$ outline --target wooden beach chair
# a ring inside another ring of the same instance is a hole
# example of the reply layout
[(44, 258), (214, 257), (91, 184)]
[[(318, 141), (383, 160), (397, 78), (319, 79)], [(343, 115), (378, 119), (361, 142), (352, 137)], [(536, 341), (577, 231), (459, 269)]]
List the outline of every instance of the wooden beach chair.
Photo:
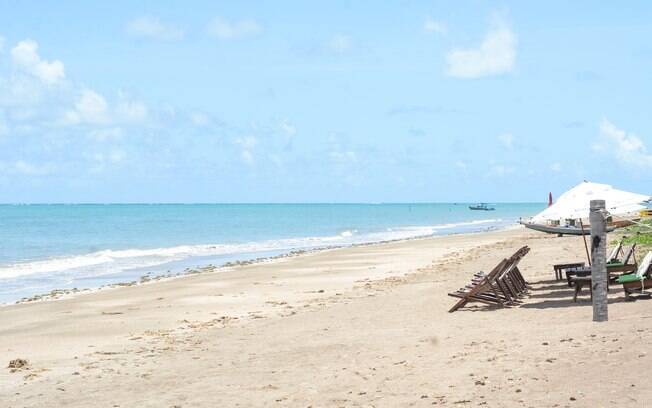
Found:
[[(623, 273), (630, 273), (636, 271), (637, 267), (635, 256), (636, 243), (634, 243), (628, 250), (622, 260), (614, 259), (607, 261), (607, 271), (609, 275), (609, 281), (611, 284), (616, 283), (616, 279)], [(566, 269), (566, 276), (569, 287), (577, 287), (578, 283), (581, 288), (586, 283), (586, 279), (580, 279), (591, 275), (591, 266), (583, 266), (581, 267), (570, 268)], [(633, 264), (629, 262), (633, 260)]]
[(524, 246), (508, 259), (509, 264), (497, 278), (497, 283), (507, 290), (517, 302), (520, 297), (527, 293), (528, 289), (528, 285), (518, 267), (520, 260), (530, 251), (529, 247)]
[(614, 247), (609, 255), (606, 260), (607, 263), (617, 262), (619, 258), (619, 255), (623, 252), (622, 247), (623, 249), (623, 243), (625, 238), (623, 237), (616, 246), (617, 247)]
[(519, 298), (527, 289), (527, 284), (518, 268), (518, 264), (524, 255), (529, 251), (529, 247), (523, 247), (508, 259), (503, 259), (492, 271), (487, 274), (480, 272), (473, 275), (471, 283), (455, 292), (449, 293), (449, 296), (455, 297), (460, 299), (448, 312), (454, 312), (468, 303), (474, 301), (492, 305), (507, 306), (519, 303)]
[[(529, 287), (518, 267), (520, 260), (530, 251), (529, 247), (525, 246), (515, 252), (511, 257), (507, 259), (507, 264), (503, 272), (496, 277), (497, 283), (506, 288), (510, 289), (509, 293), (520, 296), (527, 291)], [(477, 278), (485, 276), (484, 272), (480, 272), (474, 275)]]
[[(628, 263), (622, 264), (607, 264), (608, 284), (622, 284), (627, 298), (629, 297), (628, 289), (634, 288), (641, 288), (641, 279), (639, 273), (645, 274), (650, 265), (645, 269), (643, 261), (640, 266)], [(591, 268), (585, 268), (581, 270), (574, 271), (575, 275), (568, 278), (570, 286), (574, 287), (574, 292), (573, 301), (576, 301), (579, 294), (584, 286), (591, 288)], [(633, 244), (623, 261), (627, 262), (632, 258), (635, 259), (633, 254), (635, 249), (636, 244)], [(568, 270), (567, 274), (574, 272)], [(639, 276), (635, 280), (634, 276)], [(648, 284), (652, 285), (652, 280)], [(650, 254), (649, 252), (646, 259)]]
[(454, 312), (468, 303), (468, 302), (475, 301), (491, 305), (497, 304), (502, 306), (504, 303), (503, 297), (498, 293), (498, 289), (492, 283), (494, 277), (504, 269), (507, 263), (507, 259), (504, 259), (486, 275), (479, 277), (474, 277), (471, 284), (464, 287), (455, 292), (449, 293), (449, 296), (461, 298), (448, 312)]
[[(571, 263), (565, 263), (557, 264), (553, 265), (553, 269), (555, 273), (555, 280), (563, 280), (563, 274), (566, 273), (566, 276), (569, 286), (572, 286), (568, 274), (569, 271), (571, 271), (571, 276), (576, 274), (574, 272), (587, 268), (586, 262), (575, 262)], [(619, 242), (612, 250), (607, 258), (607, 263), (614, 263), (620, 262), (618, 257), (622, 251), (624, 236)], [(622, 263), (626, 264), (627, 260)], [(629, 255), (627, 258), (629, 259)]]
[[(608, 272), (612, 275), (619, 272), (626, 273), (630, 273), (636, 271), (638, 267), (635, 256), (636, 243), (633, 243), (620, 261), (617, 259), (607, 263)], [(630, 264), (631, 259), (634, 261)]]
[(629, 299), (631, 294), (635, 294), (638, 290), (643, 295), (645, 289), (652, 287), (652, 277), (650, 276), (652, 267), (652, 251), (649, 251), (641, 262), (635, 273), (624, 274), (617, 278), (617, 282), (622, 284), (627, 299)]

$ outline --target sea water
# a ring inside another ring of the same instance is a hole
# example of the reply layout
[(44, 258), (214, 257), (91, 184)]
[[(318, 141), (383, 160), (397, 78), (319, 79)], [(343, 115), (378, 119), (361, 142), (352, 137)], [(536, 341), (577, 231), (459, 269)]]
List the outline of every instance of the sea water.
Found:
[(420, 204), (148, 204), (86, 204), (0, 205), (0, 304), (56, 289), (93, 288), (108, 284), (135, 280), (146, 274), (153, 277), (211, 264), (218, 266), (228, 262), (278, 255), (295, 250), (335, 247), (427, 236), (490, 230), (515, 225), (519, 218), (533, 215), (544, 208), (544, 203), (495, 204), (496, 211), (472, 211), (463, 203)]

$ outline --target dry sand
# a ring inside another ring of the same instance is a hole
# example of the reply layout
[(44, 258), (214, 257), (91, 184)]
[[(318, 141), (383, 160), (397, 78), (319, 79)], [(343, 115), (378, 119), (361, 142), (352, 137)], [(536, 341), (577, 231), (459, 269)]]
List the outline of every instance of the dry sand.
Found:
[[(610, 292), (610, 322), (594, 324), (587, 292), (574, 304), (570, 288), (553, 280), (552, 263), (581, 260), (585, 253), (580, 237), (559, 238), (520, 229), (507, 231), (406, 241), (318, 252), (271, 262), (136, 286), (107, 290), (55, 301), (27, 303), (0, 308), (0, 407), (92, 406), (97, 407), (213, 407), (250, 406), (343, 407), (356, 406), (553, 407), (652, 406), (652, 389), (649, 385), (652, 299), (626, 303), (617, 287)], [(450, 314), (446, 310), (456, 301), (446, 294), (465, 284), (473, 272), (488, 269), (526, 243), (532, 250), (521, 263), (522, 272), (534, 288), (522, 306), (499, 310), (478, 304)], [(8, 368), (10, 360), (27, 359), (27, 366)]]

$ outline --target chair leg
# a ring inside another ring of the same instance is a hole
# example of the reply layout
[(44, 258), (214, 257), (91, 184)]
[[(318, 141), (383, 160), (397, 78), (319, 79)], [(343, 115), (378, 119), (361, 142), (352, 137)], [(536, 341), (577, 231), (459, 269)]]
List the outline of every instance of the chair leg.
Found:
[(577, 298), (582, 288), (582, 284), (581, 283), (576, 281), (575, 283), (574, 281), (574, 290), (573, 301), (576, 302), (577, 302)]
[(469, 300), (468, 297), (465, 297), (461, 299), (449, 310), (449, 313), (451, 313), (457, 310), (465, 305), (468, 301)]

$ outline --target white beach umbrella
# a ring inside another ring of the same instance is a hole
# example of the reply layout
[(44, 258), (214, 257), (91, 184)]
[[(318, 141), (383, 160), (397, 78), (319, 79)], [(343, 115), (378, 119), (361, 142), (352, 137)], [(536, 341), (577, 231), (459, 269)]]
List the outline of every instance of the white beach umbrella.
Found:
[(589, 215), (590, 200), (600, 199), (605, 200), (607, 211), (612, 215), (620, 215), (637, 212), (646, 207), (642, 204), (651, 200), (652, 196), (633, 193), (615, 189), (610, 185), (595, 183), (584, 181), (570, 190), (562, 194), (554, 204), (532, 218), (531, 222), (540, 224), (550, 220), (581, 219), (586, 219)]

